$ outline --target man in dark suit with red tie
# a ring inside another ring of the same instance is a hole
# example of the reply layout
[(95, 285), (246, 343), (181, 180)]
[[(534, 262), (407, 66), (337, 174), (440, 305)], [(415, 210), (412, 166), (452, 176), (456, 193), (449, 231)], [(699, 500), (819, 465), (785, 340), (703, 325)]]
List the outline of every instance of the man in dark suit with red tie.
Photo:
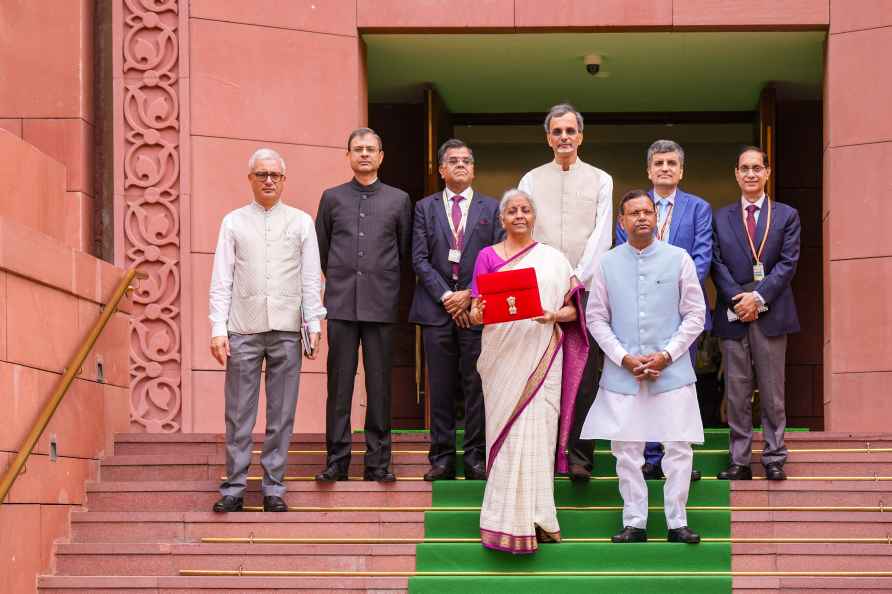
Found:
[(428, 481), (456, 478), (455, 405), (458, 394), (464, 395), (465, 427), (463, 467), (465, 479), (485, 479), (485, 423), (481, 380), (476, 368), (481, 346), (481, 326), (472, 326), (468, 316), (471, 299), (470, 286), (477, 254), (485, 247), (501, 241), (504, 232), (499, 224), (498, 201), (473, 190), (474, 168), (473, 152), (460, 140), (450, 139), (439, 148), (439, 172), (447, 187), (416, 203), (413, 228), (412, 259), (418, 280), (408, 320), (421, 325), (430, 383), (431, 443), (429, 453), (431, 468), (423, 478)]
[(713, 334), (720, 338), (725, 370), (725, 392), (730, 430), (730, 466), (718, 475), (718, 479), (747, 480), (752, 478), (750, 466), (753, 434), (751, 400), (754, 383), (759, 388), (764, 444), (761, 460), (768, 480), (782, 480), (786, 478), (783, 467), (788, 453), (783, 440), (786, 425), (784, 391), (787, 335), (800, 329), (791, 286), (800, 254), (800, 219), (796, 209), (772, 199), (764, 192), (771, 172), (766, 154), (758, 147), (748, 146), (740, 150), (735, 170), (735, 176), (742, 193), (740, 200), (717, 211), (713, 221), (714, 237), (712, 277), (717, 289), (717, 305), (713, 320)]

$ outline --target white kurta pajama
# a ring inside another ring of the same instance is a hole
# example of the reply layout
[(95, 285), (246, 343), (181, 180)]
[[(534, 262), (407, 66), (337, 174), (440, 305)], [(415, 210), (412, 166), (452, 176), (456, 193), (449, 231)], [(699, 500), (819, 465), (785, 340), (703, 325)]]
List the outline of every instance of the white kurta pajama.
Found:
[[(638, 528), (646, 528), (648, 506), (647, 487), (641, 471), (645, 442), (662, 442), (666, 448), (662, 466), (667, 478), (664, 488), (664, 504), (668, 528), (673, 529), (687, 525), (685, 509), (689, 488), (693, 454), (690, 443), (703, 443), (704, 435), (694, 383), (657, 394), (651, 393), (649, 380), (640, 382), (638, 393), (633, 395), (614, 392), (601, 387), (581, 431), (582, 439), (608, 439), (612, 441), (611, 448), (616, 459), (620, 491), (624, 501), (623, 525)], [(678, 329), (664, 348), (675, 361), (688, 356), (688, 348), (703, 330), (705, 319), (705, 303), (693, 261), (684, 253), (681, 263), (679, 285), (680, 300), (678, 310), (682, 320)], [(623, 358), (629, 354), (612, 330), (607, 286), (603, 270), (597, 265), (593, 270), (586, 316), (589, 330), (607, 357), (621, 368)]]

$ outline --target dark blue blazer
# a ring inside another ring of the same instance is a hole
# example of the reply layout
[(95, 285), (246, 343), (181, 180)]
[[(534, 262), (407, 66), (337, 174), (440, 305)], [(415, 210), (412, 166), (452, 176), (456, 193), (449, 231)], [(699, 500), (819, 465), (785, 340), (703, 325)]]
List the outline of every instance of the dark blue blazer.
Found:
[[(678, 187), (673, 208), (668, 243), (686, 250), (692, 258), (695, 265), (698, 277), (705, 294), (705, 281), (710, 269), (713, 253), (712, 209), (708, 203), (698, 196), (686, 192)], [(627, 236), (621, 225), (617, 222), (616, 229), (616, 245), (627, 242)], [(709, 330), (711, 326), (710, 314), (707, 308), (705, 330)], [(652, 188), (648, 193), (653, 199), (654, 193)]]
[[(762, 258), (766, 276), (754, 288), (765, 300), (769, 311), (760, 314), (757, 321), (763, 333), (769, 337), (798, 332), (800, 328), (791, 285), (800, 255), (800, 220), (797, 210), (783, 203), (771, 201), (772, 219)], [(714, 320), (713, 334), (721, 338), (740, 339), (746, 332), (746, 323), (727, 321), (726, 312), (733, 296), (744, 291), (743, 285), (753, 282), (753, 258), (743, 221), (741, 203), (739, 198), (735, 203), (717, 211), (713, 221), (714, 246), (712, 266), (712, 277), (717, 289), (717, 303)], [(757, 222), (755, 247), (758, 251), (768, 218), (764, 207)]]
[[(417, 201), (413, 226), (412, 263), (418, 278), (409, 315), (409, 322), (425, 325), (442, 325), (453, 321), (439, 299), (445, 291), (454, 290), (452, 278), (452, 264), (447, 260), (452, 240), (452, 235), (443, 200), (443, 192), (438, 192)], [(499, 204), (497, 200), (475, 191), (469, 209), (465, 230), (457, 289), (464, 289), (470, 287), (477, 255), (482, 249), (504, 239), (504, 232), (499, 221)]]

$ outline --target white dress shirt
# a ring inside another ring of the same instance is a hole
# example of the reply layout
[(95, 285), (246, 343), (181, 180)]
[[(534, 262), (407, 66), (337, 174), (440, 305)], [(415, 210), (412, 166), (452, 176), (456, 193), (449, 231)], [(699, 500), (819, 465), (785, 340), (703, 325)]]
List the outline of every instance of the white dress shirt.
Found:
[(273, 330), (300, 331), (301, 309), (311, 332), (319, 332), (326, 312), (321, 299), (321, 266), (315, 229), (312, 218), (306, 212), (278, 202), (268, 210), (253, 200), (252, 203), (228, 213), (222, 221), (214, 259), (209, 298), (209, 313), (213, 337), (226, 336), (230, 332), (249, 334)]
[(747, 213), (747, 208), (750, 204), (754, 204), (758, 209), (754, 212), (754, 218), (757, 224), (759, 220), (761, 214), (764, 201), (765, 201), (766, 195), (763, 193), (757, 201), (753, 202), (748, 201), (745, 197), (741, 196), (742, 209), (745, 217)]
[[(468, 187), (459, 194), (464, 198), (459, 201), (459, 207), (461, 211), (461, 221), (458, 229), (464, 230), (466, 226), (469, 209), (474, 193), (472, 188)], [(457, 230), (452, 229), (452, 197), (458, 195), (447, 187), (443, 193), (443, 200), (448, 223), (453, 232)], [(441, 296), (440, 301), (443, 301), (454, 292), (450, 290), (444, 292)]]
[[(662, 236), (659, 238), (664, 241), (668, 241), (668, 237), (670, 232), (672, 219), (671, 216), (674, 212), (674, 203), (676, 199), (677, 191), (676, 187), (669, 196), (665, 197), (661, 196), (654, 187), (653, 192), (654, 203), (658, 216), (656, 230), (658, 231), (662, 231)], [(666, 207), (665, 216), (669, 218), (669, 222), (664, 225), (665, 219), (661, 219), (659, 216), (659, 203), (660, 199), (666, 201)]]
[[(581, 432), (582, 439), (606, 439), (622, 441), (647, 441), (656, 442), (675, 441), (703, 443), (704, 433), (694, 383), (659, 394), (650, 394), (648, 380), (639, 382), (640, 389), (637, 395), (620, 394), (600, 387), (595, 401), (587, 416)], [(680, 295), (679, 312), (683, 320), (665, 349), (674, 361), (689, 356), (688, 349), (701, 332), (705, 321), (705, 303), (693, 260), (685, 252), (682, 261), (679, 285)], [(597, 266), (593, 271), (591, 288), (586, 311), (586, 317), (589, 330), (608, 358), (619, 366), (628, 353), (612, 330), (607, 286), (601, 267)]]

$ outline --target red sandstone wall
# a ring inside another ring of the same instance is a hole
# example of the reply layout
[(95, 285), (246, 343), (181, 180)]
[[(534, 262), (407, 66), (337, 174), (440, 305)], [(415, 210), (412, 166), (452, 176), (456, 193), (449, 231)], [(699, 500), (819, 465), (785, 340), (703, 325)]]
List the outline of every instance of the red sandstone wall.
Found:
[[(0, 434), (0, 472), (7, 468), (46, 401), (56, 387), (66, 365), (100, 314), (100, 309), (120, 279), (123, 271), (63, 243), (65, 236), (57, 225), (65, 210), (62, 202), (66, 195), (66, 168), (18, 138), (0, 129), (0, 410), (4, 411), (4, 429)], [(37, 573), (49, 570), (52, 541), (67, 534), (69, 509), (85, 503), (84, 481), (96, 478), (99, 459), (112, 452), (112, 434), (126, 430), (129, 422), (128, 321), (129, 303), (124, 303), (121, 312), (115, 314), (94, 348), (17, 481), (0, 510), (4, 536), (0, 541), (0, 592), (34, 593)], [(56, 441), (56, 460), (50, 458), (50, 440)], [(20, 184), (18, 190), (9, 186), (9, 178)]]
[(888, 231), (888, 221), (892, 220), (892, 111), (892, 72), (887, 59), (892, 53), (892, 3), (882, 0), (833, 0), (827, 55), (824, 126), (824, 202), (825, 390), (825, 426), (830, 431), (888, 431), (892, 410), (889, 387), (892, 382), (892, 250), (892, 235)]
[[(0, 46), (0, 313), (0, 407), (4, 420), (0, 438), (0, 472), (6, 469), (37, 416), (39, 410), (55, 388), (61, 373), (122, 275), (122, 271), (89, 255), (92, 248), (93, 172), (93, 121), (92, 96), (93, 0), (5, 0), (0, 10), (4, 42)], [(84, 503), (84, 481), (96, 476), (99, 458), (111, 451), (113, 434), (128, 428), (128, 303), (115, 315), (74, 383), (0, 511), (0, 592), (23, 594), (36, 591), (36, 574), (50, 570), (52, 542), (67, 534), (69, 510)], [(104, 384), (97, 381), (97, 365), (102, 361)], [(57, 445), (55, 462), (49, 456), (52, 437)]]
[[(65, 193), (54, 200), (59, 207), (57, 215), (66, 217), (64, 221), (43, 221), (35, 227), (82, 251), (92, 252), (93, 172), (92, 162), (94, 125), (93, 102), (93, 0), (67, 0), (63, 2), (18, 0), (4, 0), (0, 13), (4, 40), (0, 47), (0, 128), (6, 129), (66, 166), (63, 176)], [(18, 194), (26, 187), (5, 176), (0, 182), (0, 195), (7, 196), (6, 191), (11, 185)], [(56, 184), (56, 179), (43, 181), (39, 184)], [(11, 205), (4, 201), (2, 207), (4, 212)]]

